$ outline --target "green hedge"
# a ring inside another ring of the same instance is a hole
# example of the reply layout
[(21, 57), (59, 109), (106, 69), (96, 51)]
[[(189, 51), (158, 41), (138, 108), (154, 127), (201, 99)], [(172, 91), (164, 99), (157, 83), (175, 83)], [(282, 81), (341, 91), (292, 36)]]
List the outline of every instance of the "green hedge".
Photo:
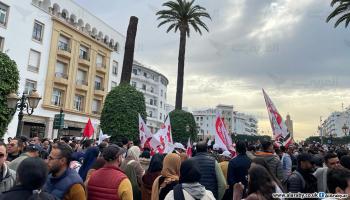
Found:
[[(188, 112), (181, 110), (173, 110), (173, 111), (169, 113), (172, 129), (172, 135), (174, 142), (180, 142), (184, 144), (187, 144), (188, 139), (190, 136), (192, 141), (197, 141), (197, 133), (195, 120), (192, 114)], [(188, 127), (188, 128), (185, 127), (189, 126)]]
[[(332, 144), (337, 145), (350, 144), (350, 136), (336, 137), (331, 137), (327, 136), (322, 138), (323, 140), (323, 144)], [(310, 143), (317, 142), (321, 143), (321, 137), (319, 136), (311, 136), (305, 140), (306, 143)]]
[(146, 112), (145, 99), (143, 93), (139, 92), (133, 87), (128, 84), (121, 84), (110, 91), (107, 96), (104, 105), (101, 116), (100, 122), (103, 133), (106, 134), (111, 135), (111, 141), (121, 141), (123, 138), (127, 138), (131, 140), (136, 140), (139, 138), (138, 121), (138, 113), (140, 113), (142, 117), (145, 121), (147, 115)]
[(14, 113), (13, 110), (7, 108), (7, 98), (6, 100), (7, 95), (13, 92), (17, 93), (19, 81), (19, 72), (17, 66), (15, 62), (9, 58), (7, 54), (0, 52), (0, 107), (0, 137), (2, 138), (5, 133)]

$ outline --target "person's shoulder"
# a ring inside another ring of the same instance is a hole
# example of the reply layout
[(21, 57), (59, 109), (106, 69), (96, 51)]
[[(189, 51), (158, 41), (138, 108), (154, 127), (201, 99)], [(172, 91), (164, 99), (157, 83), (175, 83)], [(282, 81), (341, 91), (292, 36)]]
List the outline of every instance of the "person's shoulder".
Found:
[(204, 200), (204, 199), (207, 200), (215, 200), (215, 198), (213, 194), (210, 190), (206, 190), (205, 194), (205, 198), (201, 198)]
[(170, 190), (164, 199), (165, 200), (175, 200), (174, 196), (174, 192), (172, 189), (171, 192)]

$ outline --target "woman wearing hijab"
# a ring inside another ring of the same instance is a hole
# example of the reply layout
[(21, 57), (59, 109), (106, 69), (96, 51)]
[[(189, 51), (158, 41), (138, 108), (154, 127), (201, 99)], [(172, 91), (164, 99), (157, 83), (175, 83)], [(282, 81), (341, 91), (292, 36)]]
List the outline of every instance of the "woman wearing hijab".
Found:
[(215, 198), (212, 192), (208, 190), (206, 190), (204, 186), (199, 183), (200, 177), (201, 179), (201, 174), (197, 165), (194, 160), (187, 160), (183, 162), (182, 161), (180, 172), (181, 176), (180, 177), (179, 184), (175, 186), (173, 190), (169, 192), (165, 198), (165, 200), (215, 200)]
[(145, 174), (142, 178), (142, 185), (141, 190), (142, 196), (142, 200), (150, 200), (151, 198), (152, 190), (152, 186), (154, 181), (157, 177), (161, 175), (161, 173), (163, 166), (163, 156), (159, 154), (155, 154), (151, 159), (149, 167)]
[(98, 156), (99, 152), (99, 151), (98, 147), (90, 147), (86, 150), (86, 154), (85, 152), (83, 163), (79, 170), (79, 174), (83, 180), (84, 182), (87, 174), (90, 169)]
[(145, 172), (140, 163), (139, 158), (139, 157), (141, 153), (140, 148), (137, 146), (133, 146), (129, 148), (127, 152), (127, 156), (121, 165), (121, 168), (125, 173), (129, 179), (132, 185), (133, 193), (133, 199), (136, 200), (141, 200), (141, 192), (142, 178)]
[(152, 187), (152, 193), (151, 200), (164, 200), (166, 195), (172, 190), (174, 186), (178, 184), (180, 172), (181, 159), (179, 155), (174, 153), (172, 153), (166, 155), (163, 162), (163, 168), (161, 172), (161, 175), (157, 178), (155, 180)]

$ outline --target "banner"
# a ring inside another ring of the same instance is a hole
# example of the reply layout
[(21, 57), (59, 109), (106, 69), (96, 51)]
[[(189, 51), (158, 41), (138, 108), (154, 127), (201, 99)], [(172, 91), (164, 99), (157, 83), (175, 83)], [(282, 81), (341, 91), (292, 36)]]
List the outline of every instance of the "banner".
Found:
[(190, 138), (189, 136), (188, 141), (186, 151), (187, 156), (190, 158), (192, 157), (192, 147), (190, 139)]
[(227, 150), (228, 151), (233, 151), (234, 153), (234, 149), (232, 145), (232, 140), (221, 117), (219, 112), (216, 115), (215, 127), (216, 131), (215, 138), (215, 144), (217, 144), (223, 151)]
[(264, 90), (265, 89), (262, 89), (269, 117), (273, 134), (273, 138), (275, 142), (276, 145), (280, 146), (282, 145), (287, 147), (291, 142), (292, 141), (286, 125), (285, 122), (279, 113), (271, 100)]

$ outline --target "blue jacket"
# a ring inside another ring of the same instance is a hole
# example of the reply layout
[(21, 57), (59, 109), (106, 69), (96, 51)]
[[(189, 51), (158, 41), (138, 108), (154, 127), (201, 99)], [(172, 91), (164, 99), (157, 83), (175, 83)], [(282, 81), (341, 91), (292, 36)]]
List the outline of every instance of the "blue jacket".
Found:
[(79, 175), (75, 170), (69, 168), (59, 177), (53, 177), (50, 173), (48, 179), (44, 187), (44, 191), (45, 191), (59, 198), (59, 199), (63, 199), (64, 196), (69, 190), (73, 185), (78, 183), (82, 185), (83, 185), (83, 181)]
[(248, 171), (249, 167), (250, 169), (251, 161), (246, 154), (237, 154), (239, 155), (231, 160), (230, 161), (228, 166), (227, 181), (228, 185), (232, 187), (235, 183), (239, 183), (240, 182), (247, 188), (248, 183), (247, 179)]

